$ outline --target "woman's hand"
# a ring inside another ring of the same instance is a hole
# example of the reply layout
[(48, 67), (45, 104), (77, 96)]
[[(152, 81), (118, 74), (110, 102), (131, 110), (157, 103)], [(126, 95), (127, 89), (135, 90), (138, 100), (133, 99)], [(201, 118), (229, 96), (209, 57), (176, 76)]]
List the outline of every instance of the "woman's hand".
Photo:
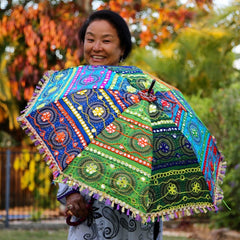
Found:
[(83, 196), (79, 193), (72, 193), (66, 197), (66, 203), (65, 214), (66, 216), (73, 215), (79, 218), (86, 218), (88, 215), (89, 210), (87, 207), (87, 206), (86, 202)]

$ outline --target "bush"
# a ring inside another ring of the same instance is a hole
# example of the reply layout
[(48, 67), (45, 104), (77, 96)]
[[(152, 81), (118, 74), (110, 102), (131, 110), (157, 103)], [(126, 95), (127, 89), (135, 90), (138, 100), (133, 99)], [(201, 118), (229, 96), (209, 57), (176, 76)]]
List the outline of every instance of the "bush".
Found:
[(222, 188), (224, 192), (224, 201), (221, 205), (218, 214), (213, 214), (210, 216), (215, 227), (227, 227), (231, 229), (239, 230), (240, 222), (240, 214), (239, 216), (240, 208), (239, 202), (240, 196), (240, 161), (239, 163), (240, 156), (239, 143), (240, 121), (240, 83), (234, 83), (228, 88), (218, 90), (214, 92), (211, 98), (200, 98), (199, 95), (189, 97), (188, 100), (195, 111), (211, 132), (217, 139), (218, 146), (224, 157), (227, 163), (227, 169)]

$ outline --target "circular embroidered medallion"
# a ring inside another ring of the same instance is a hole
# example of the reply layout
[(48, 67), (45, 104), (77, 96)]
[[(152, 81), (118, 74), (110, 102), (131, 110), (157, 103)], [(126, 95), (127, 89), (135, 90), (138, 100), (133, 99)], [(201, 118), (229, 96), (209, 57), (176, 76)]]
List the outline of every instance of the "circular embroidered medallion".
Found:
[(41, 109), (36, 111), (34, 115), (35, 120), (36, 118), (36, 123), (42, 127), (40, 128), (45, 128), (50, 126), (50, 125), (55, 123), (57, 119), (57, 115), (55, 111), (54, 112), (54, 108), (46, 106)]
[(104, 167), (101, 161), (96, 158), (90, 157), (92, 158), (86, 157), (82, 157), (78, 159), (79, 163), (78, 168), (79, 177), (83, 179), (84, 179), (85, 182), (91, 181), (89, 182), (98, 181), (104, 176)]
[(196, 123), (192, 122), (188, 125), (188, 127), (189, 131), (193, 139), (196, 143), (200, 143), (201, 141), (201, 133), (199, 128)]
[(186, 187), (188, 194), (194, 197), (198, 197), (202, 195), (203, 195), (204, 191), (204, 189), (207, 189), (207, 186), (206, 186), (204, 178), (198, 175), (194, 176), (192, 176), (191, 179), (189, 179), (186, 183)]
[(130, 136), (130, 147), (135, 151), (142, 153), (144, 153), (144, 155), (151, 153), (152, 149), (152, 142), (151, 137), (143, 133), (139, 132), (137, 132)]
[(180, 193), (180, 188), (179, 183), (173, 180), (170, 180), (162, 185), (161, 194), (163, 197), (164, 202), (168, 203), (172, 203), (173, 201), (177, 201), (179, 199)]
[(66, 129), (66, 127), (64, 126), (60, 127), (58, 127), (52, 130), (52, 131), (49, 135), (48, 140), (49, 144), (53, 146), (53, 147), (57, 149), (66, 148), (68, 144), (69, 144), (72, 139), (72, 132), (70, 128)]
[(89, 120), (92, 122), (96, 123), (106, 121), (106, 119), (108, 119), (110, 111), (110, 110), (106, 105), (101, 102), (92, 102), (91, 104), (90, 102), (86, 109), (85, 113)]
[(128, 173), (121, 171), (117, 171), (111, 175), (111, 182), (110, 184), (113, 190), (125, 195), (129, 195), (134, 191), (135, 187), (135, 181), (133, 177)]
[(107, 139), (108, 140), (116, 141), (117, 139), (121, 138), (122, 134), (121, 134), (123, 131), (123, 125), (121, 123), (114, 121), (114, 122), (108, 125), (101, 133), (101, 137), (103, 137)]
[(170, 136), (161, 136), (161, 134), (158, 138), (154, 138), (154, 146), (153, 148), (157, 157), (161, 159), (162, 160), (169, 160), (173, 155), (175, 151), (174, 143), (171, 138)]

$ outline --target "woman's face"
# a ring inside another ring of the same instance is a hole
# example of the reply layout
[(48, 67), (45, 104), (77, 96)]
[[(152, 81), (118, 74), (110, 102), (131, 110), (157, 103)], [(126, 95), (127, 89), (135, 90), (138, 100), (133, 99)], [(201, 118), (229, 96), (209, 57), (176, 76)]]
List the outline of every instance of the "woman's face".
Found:
[(84, 58), (88, 65), (118, 65), (120, 59), (124, 52), (120, 47), (120, 41), (116, 30), (108, 21), (104, 20), (96, 20), (91, 22), (86, 31), (84, 42)]

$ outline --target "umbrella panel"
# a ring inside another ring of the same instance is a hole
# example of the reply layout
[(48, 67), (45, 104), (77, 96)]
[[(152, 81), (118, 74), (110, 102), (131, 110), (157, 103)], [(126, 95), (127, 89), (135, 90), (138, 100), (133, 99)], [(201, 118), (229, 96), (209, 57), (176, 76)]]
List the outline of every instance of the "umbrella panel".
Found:
[(212, 199), (199, 165), (195, 154), (191, 147), (191, 145), (168, 116), (160, 110), (156, 110), (152, 118), (147, 118), (149, 110), (149, 103), (145, 101), (141, 102), (130, 107), (121, 114), (99, 134), (93, 140), (84, 151), (81, 152), (63, 172), (65, 177), (72, 179), (80, 185), (88, 187), (92, 191), (114, 203), (124, 206), (135, 214), (139, 214), (143, 219), (149, 213), (154, 218), (167, 212), (179, 210), (183, 211), (191, 208), (207, 206), (212, 207), (213, 203)]

